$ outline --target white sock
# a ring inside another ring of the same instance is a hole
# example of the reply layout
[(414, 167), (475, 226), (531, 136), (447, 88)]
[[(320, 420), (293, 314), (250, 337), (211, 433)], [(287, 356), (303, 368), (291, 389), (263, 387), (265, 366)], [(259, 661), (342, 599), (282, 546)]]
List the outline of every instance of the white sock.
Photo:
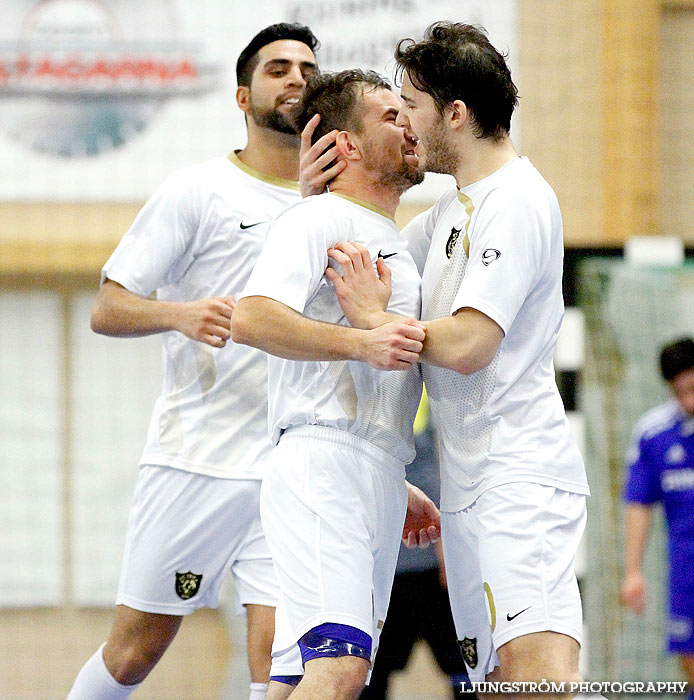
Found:
[(265, 700), (268, 687), (269, 683), (250, 683), (250, 695), (249, 700)]
[(124, 685), (117, 682), (112, 676), (105, 665), (102, 652), (105, 645), (105, 642), (85, 664), (80, 671), (66, 700), (126, 700), (142, 684)]

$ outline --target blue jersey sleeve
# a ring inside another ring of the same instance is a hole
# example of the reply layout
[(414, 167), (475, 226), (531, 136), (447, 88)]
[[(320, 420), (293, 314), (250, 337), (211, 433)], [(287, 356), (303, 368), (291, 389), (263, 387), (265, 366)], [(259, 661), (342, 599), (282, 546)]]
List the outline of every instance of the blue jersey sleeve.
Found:
[(639, 503), (647, 505), (661, 500), (661, 494), (659, 474), (659, 465), (653, 457), (647, 440), (641, 436), (637, 436), (633, 441), (628, 454), (628, 475), (624, 492), (624, 499), (628, 502)]

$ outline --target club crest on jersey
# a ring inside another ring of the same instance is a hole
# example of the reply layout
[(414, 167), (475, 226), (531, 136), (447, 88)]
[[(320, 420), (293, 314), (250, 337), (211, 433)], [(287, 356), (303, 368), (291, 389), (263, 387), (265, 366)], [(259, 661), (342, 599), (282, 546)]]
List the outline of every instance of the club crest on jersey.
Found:
[(469, 669), (474, 669), (478, 663), (477, 642), (477, 638), (469, 638), (465, 637), (462, 641), (458, 641), (464, 661)]
[(196, 574), (189, 571), (185, 573), (176, 572), (175, 577), (175, 590), (178, 596), (183, 600), (188, 600), (195, 596), (198, 593), (203, 576), (202, 574)]
[(447, 241), (445, 250), (447, 259), (450, 259), (453, 253), (453, 251), (458, 240), (460, 232), (463, 230), (461, 229), (457, 229), (454, 227), (452, 227), (450, 236)]
[(496, 260), (501, 256), (501, 252), (496, 249), (489, 248), (483, 251), (482, 256), (482, 261), (485, 266), (487, 266)]

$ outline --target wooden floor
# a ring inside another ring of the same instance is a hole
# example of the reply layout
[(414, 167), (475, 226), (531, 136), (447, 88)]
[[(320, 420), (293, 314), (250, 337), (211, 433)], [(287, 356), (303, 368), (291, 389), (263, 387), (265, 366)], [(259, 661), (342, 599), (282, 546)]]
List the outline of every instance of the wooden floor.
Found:
[[(0, 700), (64, 700), (80, 668), (106, 638), (112, 618), (112, 610), (40, 610), (0, 611)], [(140, 690), (133, 694), (134, 700), (216, 700), (224, 683), (230, 648), (222, 617), (212, 610), (200, 610), (187, 619), (171, 647)]]
[[(0, 611), (0, 700), (64, 700), (80, 668), (106, 638), (112, 618), (112, 610), (25, 609)], [(133, 700), (230, 700), (231, 694), (227, 686), (229, 664), (245, 651), (231, 646), (224, 616), (216, 611), (202, 609), (186, 619), (171, 647), (140, 689), (132, 695)], [(391, 678), (390, 700), (446, 700), (450, 697), (446, 679), (435, 667), (427, 646), (417, 648), (407, 669)]]

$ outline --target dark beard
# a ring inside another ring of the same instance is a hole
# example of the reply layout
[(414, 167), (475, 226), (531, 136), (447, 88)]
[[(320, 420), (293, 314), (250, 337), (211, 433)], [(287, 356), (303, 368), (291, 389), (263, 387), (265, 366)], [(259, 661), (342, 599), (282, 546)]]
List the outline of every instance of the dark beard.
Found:
[(413, 186), (421, 183), (424, 179), (424, 172), (418, 168), (410, 167), (405, 164), (399, 170), (383, 174), (378, 181), (381, 184), (390, 187), (402, 193), (406, 191)]
[(451, 150), (440, 132), (436, 132), (427, 140), (422, 139), (422, 144), (424, 148), (424, 167), (427, 172), (453, 175), (456, 172), (458, 164), (458, 158)]
[(298, 135), (298, 132), (289, 119), (277, 110), (268, 110), (262, 111), (251, 106), (250, 114), (256, 125), (263, 128), (267, 128), (278, 132), (287, 134)]
[(392, 188), (401, 194), (413, 186), (422, 182), (424, 178), (424, 170), (414, 166), (408, 165), (408, 163), (403, 161), (399, 166), (397, 170), (388, 170), (388, 164), (383, 160), (379, 158), (374, 158), (370, 155), (376, 150), (372, 140), (365, 138), (364, 143), (366, 162), (368, 169), (378, 174), (377, 183)]

